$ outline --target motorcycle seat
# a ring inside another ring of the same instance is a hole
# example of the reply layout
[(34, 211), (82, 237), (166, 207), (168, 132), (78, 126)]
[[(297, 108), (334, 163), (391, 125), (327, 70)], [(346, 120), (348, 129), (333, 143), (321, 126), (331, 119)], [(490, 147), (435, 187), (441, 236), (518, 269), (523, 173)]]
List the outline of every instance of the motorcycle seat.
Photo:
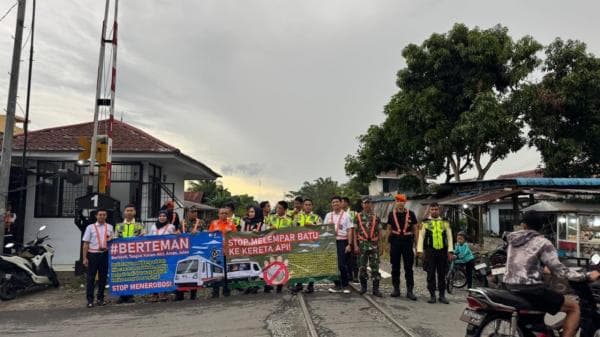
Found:
[(515, 309), (520, 310), (531, 310), (532, 308), (531, 303), (507, 290), (497, 289), (493, 289), (485, 288), (484, 292), (493, 302), (515, 308)]

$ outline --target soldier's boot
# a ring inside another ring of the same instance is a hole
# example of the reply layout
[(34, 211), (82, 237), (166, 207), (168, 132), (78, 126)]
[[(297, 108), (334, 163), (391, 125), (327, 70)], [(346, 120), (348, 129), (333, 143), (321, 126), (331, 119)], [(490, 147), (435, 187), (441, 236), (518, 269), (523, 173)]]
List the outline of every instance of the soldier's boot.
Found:
[(413, 287), (407, 287), (407, 292), (406, 297), (411, 300), (414, 301), (418, 300), (417, 299), (413, 292)]
[(432, 304), (436, 303), (436, 300), (435, 291), (430, 291), (430, 299), (426, 302)]
[(445, 292), (442, 290), (440, 290), (439, 295), (439, 299), (438, 299), (440, 303), (447, 304), (449, 304), (449, 302), (446, 298), (445, 296)]
[(399, 297), (400, 295), (400, 287), (399, 280), (394, 280), (392, 281), (394, 290), (393, 291), (390, 296), (393, 297)]
[(365, 279), (361, 278), (360, 281), (361, 288), (360, 290), (360, 294), (363, 295), (366, 293), (367, 293), (367, 279)]
[(378, 279), (374, 279), (373, 282), (373, 287), (372, 292), (373, 296), (380, 297), (382, 297), (383, 296), (379, 289), (380, 280)]

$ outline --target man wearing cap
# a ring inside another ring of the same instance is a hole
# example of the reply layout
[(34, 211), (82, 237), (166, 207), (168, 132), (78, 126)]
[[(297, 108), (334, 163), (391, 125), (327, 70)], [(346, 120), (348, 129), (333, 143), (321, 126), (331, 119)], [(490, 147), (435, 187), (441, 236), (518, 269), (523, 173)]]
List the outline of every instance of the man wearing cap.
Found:
[(361, 286), (360, 294), (365, 294), (367, 291), (367, 283), (368, 279), (367, 270), (368, 265), (371, 270), (371, 277), (373, 285), (372, 290), (372, 294), (378, 297), (382, 297), (379, 287), (380, 279), (379, 266), (380, 262), (379, 255), (379, 242), (381, 231), (381, 221), (373, 212), (371, 198), (365, 197), (362, 202), (362, 212), (356, 213), (354, 222), (356, 227), (354, 238), (354, 246), (359, 248), (360, 253), (358, 261), (359, 273), (359, 278)]
[(391, 297), (400, 297), (400, 260), (403, 260), (407, 290), (406, 297), (414, 301), (417, 299), (413, 292), (414, 284), (413, 268), (414, 260), (414, 235), (416, 230), (417, 220), (416, 215), (405, 207), (407, 199), (406, 195), (402, 194), (395, 195), (395, 204), (394, 208), (388, 215), (388, 226), (389, 230), (388, 241), (390, 244), (390, 259), (392, 267), (392, 284), (394, 289), (391, 295)]
[(438, 204), (434, 202), (429, 207), (429, 218), (423, 221), (418, 238), (417, 253), (420, 255), (424, 253), (424, 263), (427, 274), (427, 286), (430, 293), (431, 297), (428, 303), (436, 303), (435, 291), (436, 289), (436, 273), (437, 275), (437, 289), (439, 293), (439, 303), (450, 304), (445, 297), (446, 283), (445, 279), (448, 266), (448, 261), (452, 259), (453, 245), (453, 238), (451, 228), (449, 222), (440, 216), (440, 209)]
[(192, 207), (188, 210), (187, 219), (184, 219), (183, 226), (185, 232), (188, 233), (195, 234), (198, 232), (206, 231), (207, 230), (206, 226), (201, 219), (198, 218), (198, 211), (196, 207)]

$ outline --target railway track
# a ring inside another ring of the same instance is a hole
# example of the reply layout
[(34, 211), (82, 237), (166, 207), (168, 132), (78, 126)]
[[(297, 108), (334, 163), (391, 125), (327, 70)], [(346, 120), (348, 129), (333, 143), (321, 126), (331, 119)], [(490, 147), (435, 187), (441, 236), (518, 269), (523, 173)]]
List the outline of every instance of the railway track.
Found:
[[(363, 300), (357, 303), (367, 303), (369, 308), (374, 310), (395, 328), (400, 331), (401, 336), (410, 337), (419, 337), (413, 331), (401, 323), (396, 319), (393, 316), (389, 311), (377, 302), (368, 294), (362, 295), (359, 294), (359, 289), (353, 285), (354, 292), (350, 295), (339, 295), (342, 296), (348, 296), (347, 299), (351, 298), (355, 299), (359, 297)], [(313, 319), (315, 313), (311, 312), (310, 303), (314, 299), (311, 299), (311, 295), (306, 296), (300, 292), (296, 297), (297, 297), (300, 307), (301, 308), (309, 337), (326, 337), (330, 335), (329, 333), (320, 333), (320, 330), (315, 323)], [(342, 309), (345, 304), (341, 303)], [(364, 311), (364, 308), (359, 310)], [(350, 305), (356, 305), (355, 303)]]

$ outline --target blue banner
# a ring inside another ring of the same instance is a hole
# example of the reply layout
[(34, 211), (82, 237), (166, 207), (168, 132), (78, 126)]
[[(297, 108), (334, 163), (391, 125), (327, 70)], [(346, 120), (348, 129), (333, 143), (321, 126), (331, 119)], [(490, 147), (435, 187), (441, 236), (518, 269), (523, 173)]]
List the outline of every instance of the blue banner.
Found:
[(193, 289), (208, 287), (223, 279), (223, 241), (221, 232), (210, 233), (203, 232), (193, 235), (186, 234), (178, 235), (149, 236), (112, 240), (109, 251), (109, 280), (110, 290), (113, 295), (135, 295)]

